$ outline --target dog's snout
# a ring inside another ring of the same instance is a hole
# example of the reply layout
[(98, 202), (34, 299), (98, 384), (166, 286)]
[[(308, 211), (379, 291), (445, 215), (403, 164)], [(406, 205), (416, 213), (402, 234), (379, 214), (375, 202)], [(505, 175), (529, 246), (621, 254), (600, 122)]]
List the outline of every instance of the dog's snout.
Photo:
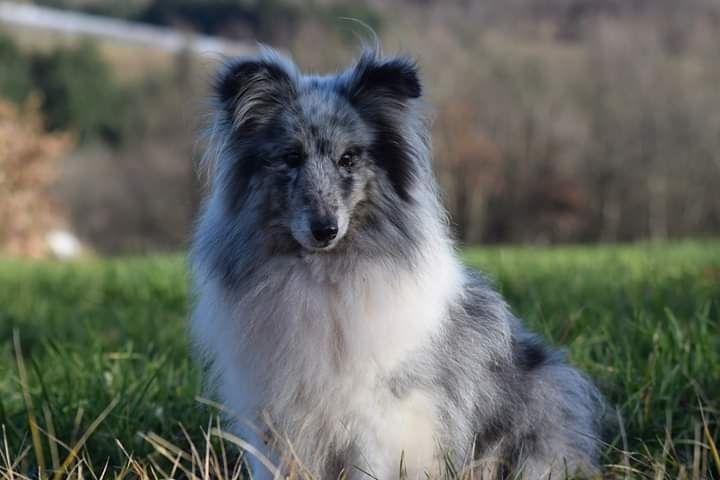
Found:
[(326, 218), (322, 219), (314, 220), (311, 223), (311, 229), (313, 237), (320, 242), (327, 243), (334, 239), (338, 233), (338, 227), (336, 219)]

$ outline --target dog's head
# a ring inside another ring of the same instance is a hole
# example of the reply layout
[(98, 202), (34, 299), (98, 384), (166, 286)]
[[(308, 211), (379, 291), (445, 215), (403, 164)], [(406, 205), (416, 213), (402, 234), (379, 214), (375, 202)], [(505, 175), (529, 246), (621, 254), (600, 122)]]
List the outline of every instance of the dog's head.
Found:
[(292, 62), (272, 51), (266, 49), (259, 56), (240, 59), (227, 66), (220, 76), (216, 86), (218, 128), (222, 133), (222, 153), (215, 180), (221, 182), (224, 201), (230, 215), (247, 215), (246, 208), (256, 209), (260, 227), (280, 236), (284, 233), (305, 251), (328, 252), (358, 231), (378, 221), (378, 206), (402, 208), (402, 203), (413, 201), (413, 184), (420, 170), (427, 167), (418, 163), (418, 153), (427, 147), (422, 133), (416, 131), (423, 122), (412, 111), (422, 92), (415, 63), (404, 57), (383, 58), (376, 52), (365, 52), (353, 66), (340, 74), (323, 76), (301, 74)]

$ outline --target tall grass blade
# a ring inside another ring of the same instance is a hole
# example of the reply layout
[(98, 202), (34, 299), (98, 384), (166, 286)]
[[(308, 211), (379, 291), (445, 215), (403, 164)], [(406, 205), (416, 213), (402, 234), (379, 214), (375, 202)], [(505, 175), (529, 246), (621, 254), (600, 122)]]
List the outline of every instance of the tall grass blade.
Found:
[(45, 460), (40, 431), (38, 427), (32, 399), (29, 389), (27, 374), (22, 353), (19, 330), (15, 329), (13, 332), (13, 340), (16, 358), (16, 363), (21, 387), (26, 409), (33, 447), (39, 473), (45, 471)]
[(720, 476), (720, 455), (714, 440), (710, 432), (702, 404), (699, 402), (700, 411), (703, 424), (703, 427), (707, 442), (715, 464), (716, 470)]

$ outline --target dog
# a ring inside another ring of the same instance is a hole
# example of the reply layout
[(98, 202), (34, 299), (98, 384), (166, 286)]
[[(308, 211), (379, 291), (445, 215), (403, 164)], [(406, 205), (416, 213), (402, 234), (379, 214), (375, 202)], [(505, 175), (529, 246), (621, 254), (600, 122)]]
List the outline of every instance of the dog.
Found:
[(453, 473), (472, 471), (476, 478), (559, 478), (598, 472), (601, 396), (591, 382), (534, 334), (527, 331), (484, 277), (465, 268), (458, 259), (432, 171), (428, 113), (415, 61), (366, 49), (346, 71), (328, 75), (303, 74), (290, 59), (266, 47), (257, 54), (227, 62), (216, 80), (206, 168), (210, 185), (194, 234), (191, 261), (196, 296), (190, 334), (207, 364), (207, 380), (225, 407), (230, 428), (247, 442), (253, 479), (264, 479), (296, 473), (326, 479), (444, 478)]

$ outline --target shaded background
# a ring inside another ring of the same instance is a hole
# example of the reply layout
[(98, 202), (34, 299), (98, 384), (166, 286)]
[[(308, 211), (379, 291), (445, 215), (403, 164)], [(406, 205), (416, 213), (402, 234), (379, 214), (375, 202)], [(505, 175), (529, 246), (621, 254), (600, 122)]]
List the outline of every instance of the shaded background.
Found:
[[(221, 56), (251, 51), (258, 40), (289, 52), (303, 69), (324, 72), (343, 68), (359, 51), (359, 39), (368, 38), (368, 26), (378, 34), (386, 51), (416, 55), (423, 72), (426, 95), (434, 107), (435, 165), (457, 235), (463, 243), (533, 243), (608, 242), (714, 236), (720, 231), (720, 2), (707, 0), (497, 0), (444, 2), (437, 0), (348, 1), (338, 0), (131, 0), (44, 0), (33, 3), (52, 10), (26, 10), (33, 4), (0, 2), (0, 252), (34, 256), (75, 254), (75, 238), (86, 252), (121, 254), (184, 249), (203, 190), (193, 170), (203, 144), (197, 140), (207, 115), (208, 86)], [(82, 34), (104, 18), (121, 19), (114, 34), (105, 26), (93, 34)], [(60, 9), (84, 14), (72, 17), (54, 17)], [(50, 24), (39, 24), (47, 12)]]

